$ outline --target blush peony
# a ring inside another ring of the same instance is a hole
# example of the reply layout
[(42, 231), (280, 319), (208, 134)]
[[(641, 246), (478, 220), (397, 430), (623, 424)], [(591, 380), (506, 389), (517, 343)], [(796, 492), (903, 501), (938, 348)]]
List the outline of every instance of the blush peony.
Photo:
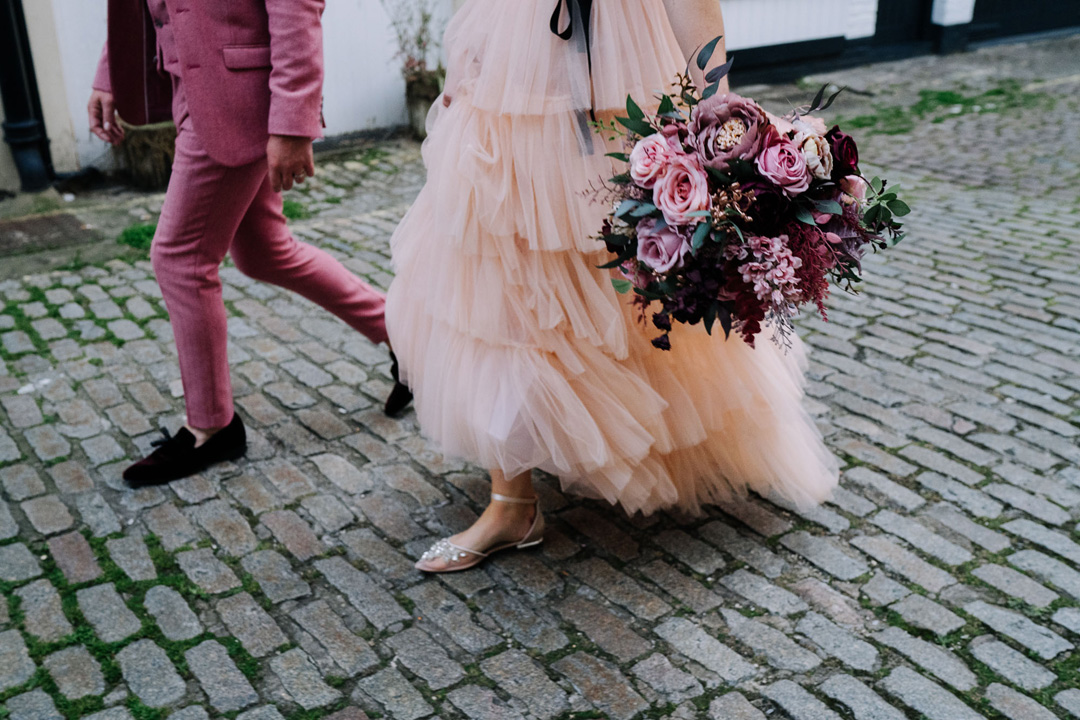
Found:
[(695, 106), (689, 126), (688, 144), (693, 147), (706, 166), (723, 172), (727, 172), (729, 161), (738, 159), (752, 161), (762, 149), (766, 134), (770, 127), (765, 111), (756, 103), (733, 93), (714, 95)]

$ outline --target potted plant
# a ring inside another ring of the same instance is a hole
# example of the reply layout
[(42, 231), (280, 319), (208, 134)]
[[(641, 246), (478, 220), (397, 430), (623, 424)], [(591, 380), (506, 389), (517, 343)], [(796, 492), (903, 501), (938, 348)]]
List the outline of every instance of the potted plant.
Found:
[(420, 139), (425, 138), (425, 122), (429, 109), (442, 91), (446, 71), (437, 59), (433, 68), (428, 60), (438, 54), (437, 25), (436, 0), (381, 0), (389, 17), (398, 45), (397, 57), (402, 63), (402, 71), (406, 85), (406, 96), (409, 124), (414, 134)]

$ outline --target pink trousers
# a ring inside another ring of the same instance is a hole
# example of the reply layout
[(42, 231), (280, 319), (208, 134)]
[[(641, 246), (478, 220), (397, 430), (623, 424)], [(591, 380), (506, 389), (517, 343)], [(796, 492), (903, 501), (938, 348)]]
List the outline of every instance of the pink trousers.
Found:
[(188, 424), (203, 428), (225, 426), (232, 418), (234, 409), (227, 353), (227, 325), (218, 268), (228, 252), (238, 269), (248, 276), (292, 290), (330, 311), (376, 344), (387, 341), (384, 317), (385, 297), (324, 252), (294, 239), (286, 226), (281, 195), (271, 190), (265, 159), (242, 167), (224, 167), (210, 158), (191, 124), (181, 82), (174, 77), (174, 116), (178, 129), (175, 162), (151, 251), (152, 263), (172, 322), (184, 388)]

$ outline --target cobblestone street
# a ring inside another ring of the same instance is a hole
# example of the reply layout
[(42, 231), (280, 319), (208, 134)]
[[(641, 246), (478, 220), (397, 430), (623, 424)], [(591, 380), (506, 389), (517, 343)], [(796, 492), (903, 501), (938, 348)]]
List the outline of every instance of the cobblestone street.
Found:
[[(1080, 718), (1080, 129), (1080, 38), (1073, 37), (841, 71), (790, 86), (741, 88), (779, 113), (827, 80), (853, 88), (831, 110), (859, 137), (865, 159), (902, 185), (914, 210), (903, 245), (869, 261), (863, 295), (833, 297), (829, 323), (808, 319), (799, 325), (812, 350), (807, 403), (844, 467), (842, 484), (831, 503), (805, 514), (763, 497), (713, 510), (704, 518), (628, 517), (602, 504), (562, 495), (552, 477), (539, 482), (550, 529), (540, 550), (505, 555), (469, 573), (424, 577), (411, 566), (433, 540), (466, 528), (487, 502), (485, 473), (441, 455), (420, 436), (413, 414), (394, 422), (380, 412), (390, 385), (388, 355), (306, 300), (223, 269), (238, 410), (249, 427), (250, 452), (244, 460), (165, 487), (129, 491), (119, 478), (123, 468), (184, 417), (175, 347), (148, 260), (132, 256), (0, 282), (0, 719), (269, 720), (637, 718), (932, 720)], [(294, 230), (382, 288), (390, 282), (388, 238), (423, 182), (419, 144), (396, 140), (323, 155), (315, 182), (287, 196)], [(110, 228), (153, 221), (162, 197), (117, 191), (77, 199), (78, 211)]]

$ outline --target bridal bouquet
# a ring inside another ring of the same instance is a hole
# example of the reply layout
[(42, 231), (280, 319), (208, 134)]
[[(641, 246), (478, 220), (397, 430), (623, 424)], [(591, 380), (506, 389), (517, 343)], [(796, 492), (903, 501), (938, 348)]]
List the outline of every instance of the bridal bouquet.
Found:
[[(629, 152), (609, 155), (629, 165), (627, 172), (609, 180), (613, 211), (604, 223), (601, 238), (616, 258), (605, 267), (619, 269), (622, 277), (612, 280), (619, 293), (633, 292), (643, 314), (656, 303), (660, 304), (651, 321), (661, 333), (652, 343), (662, 350), (669, 350), (671, 323), (703, 324), (710, 334), (718, 321), (728, 337), (733, 330), (751, 345), (765, 323), (774, 326), (774, 342), (786, 342), (799, 307), (811, 303), (824, 316), (831, 281), (853, 292), (862, 275), (861, 260), (868, 247), (884, 249), (903, 239), (897, 219), (911, 211), (884, 179), (862, 177), (856, 141), (836, 127), (829, 130), (809, 113), (828, 108), (839, 92), (826, 99), (824, 88), (809, 106), (784, 118), (772, 118), (755, 101), (732, 93), (718, 94), (719, 82), (729, 71), (731, 62), (708, 73), (709, 86), (700, 94), (686, 73), (679, 76), (677, 97), (662, 96), (656, 115), (648, 116), (628, 97), (627, 115), (608, 127), (625, 136)], [(701, 50), (696, 63), (704, 71), (719, 41), (719, 37)]]

